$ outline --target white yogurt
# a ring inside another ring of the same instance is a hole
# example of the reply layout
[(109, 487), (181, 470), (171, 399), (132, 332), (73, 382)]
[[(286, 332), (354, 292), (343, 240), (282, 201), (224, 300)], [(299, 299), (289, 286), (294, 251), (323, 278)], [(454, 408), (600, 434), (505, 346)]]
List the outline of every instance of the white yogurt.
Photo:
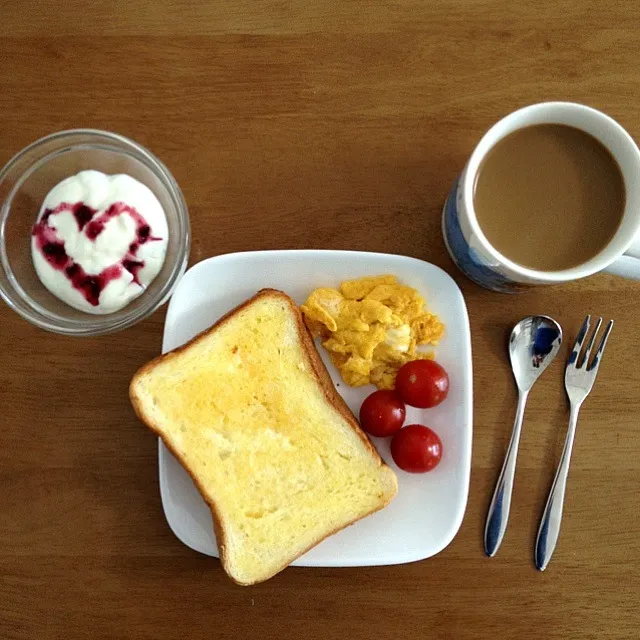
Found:
[(142, 294), (159, 272), (165, 260), (168, 236), (166, 215), (159, 201), (148, 187), (128, 175), (109, 175), (89, 169), (63, 180), (50, 191), (43, 202), (32, 236), (32, 258), (37, 273), (44, 286), (54, 295), (72, 307), (92, 314), (105, 314), (117, 311)]

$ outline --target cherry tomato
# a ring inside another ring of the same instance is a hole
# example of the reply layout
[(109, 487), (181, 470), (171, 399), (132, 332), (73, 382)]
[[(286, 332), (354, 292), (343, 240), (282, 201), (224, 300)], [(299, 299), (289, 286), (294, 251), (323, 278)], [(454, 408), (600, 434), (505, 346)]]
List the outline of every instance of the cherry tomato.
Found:
[(441, 403), (447, 396), (449, 389), (449, 378), (442, 366), (432, 360), (416, 360), (404, 364), (398, 371), (395, 382), (396, 392), (405, 403), (418, 408), (431, 408)]
[(394, 461), (402, 470), (413, 473), (423, 473), (431, 470), (439, 464), (442, 456), (442, 444), (440, 439), (434, 431), (423, 425), (414, 424), (406, 427), (397, 432), (391, 442), (390, 449)]
[(360, 408), (360, 421), (363, 429), (368, 433), (375, 436), (384, 437), (390, 436), (400, 430), (405, 419), (406, 413), (406, 409), (404, 404), (395, 392), (390, 390), (379, 390), (374, 392), (365, 399)]

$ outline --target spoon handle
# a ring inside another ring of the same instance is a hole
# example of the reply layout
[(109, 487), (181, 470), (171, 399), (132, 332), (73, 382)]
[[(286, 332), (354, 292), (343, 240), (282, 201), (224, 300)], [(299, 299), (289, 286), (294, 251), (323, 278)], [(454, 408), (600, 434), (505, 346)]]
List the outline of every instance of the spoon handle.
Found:
[(495, 555), (501, 544), (507, 527), (515, 473), (517, 455), (525, 407), (528, 395), (527, 391), (520, 391), (513, 431), (502, 468), (498, 479), (490, 505), (485, 526), (484, 545), (486, 554), (490, 557)]

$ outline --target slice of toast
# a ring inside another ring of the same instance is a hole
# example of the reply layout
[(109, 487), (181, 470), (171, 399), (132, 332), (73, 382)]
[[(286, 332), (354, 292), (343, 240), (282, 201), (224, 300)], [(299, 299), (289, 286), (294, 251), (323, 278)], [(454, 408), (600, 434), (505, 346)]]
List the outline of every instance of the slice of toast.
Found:
[(239, 584), (248, 585), (268, 579), (324, 538), (390, 503), (398, 488), (394, 472), (385, 465), (336, 390), (294, 303), (282, 292), (266, 288), (187, 344), (148, 363), (135, 374), (130, 386), (130, 398), (139, 418), (158, 434), (190, 474), (211, 509), (222, 565), (230, 577)]

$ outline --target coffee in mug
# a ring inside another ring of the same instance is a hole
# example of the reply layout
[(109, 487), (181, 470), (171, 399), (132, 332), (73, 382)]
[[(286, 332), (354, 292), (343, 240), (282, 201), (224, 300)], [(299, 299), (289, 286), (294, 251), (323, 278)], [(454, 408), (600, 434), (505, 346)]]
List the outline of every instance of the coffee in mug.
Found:
[(620, 225), (625, 205), (625, 185), (620, 167), (606, 147), (591, 135), (574, 127), (555, 124), (541, 124), (523, 128), (503, 138), (490, 150), (480, 165), (474, 189), (474, 206), (479, 226), (492, 246), (512, 261), (528, 268), (545, 271), (563, 270), (583, 264), (600, 253), (612, 239)]

